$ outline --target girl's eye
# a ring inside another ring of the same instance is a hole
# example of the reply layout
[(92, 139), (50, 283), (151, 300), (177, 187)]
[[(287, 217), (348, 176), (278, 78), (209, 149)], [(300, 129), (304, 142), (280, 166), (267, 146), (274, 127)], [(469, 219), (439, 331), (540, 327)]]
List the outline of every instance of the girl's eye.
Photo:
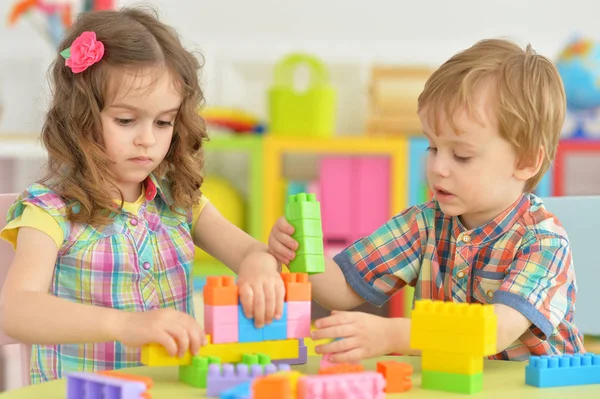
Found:
[(427, 151), (430, 152), (435, 153), (437, 152), (437, 148), (429, 146), (428, 148), (427, 146)]
[(455, 155), (454, 154), (455, 159), (460, 162), (464, 163), (469, 161), (472, 158), (468, 157), (462, 157)]
[(125, 126), (130, 124), (133, 123), (133, 119), (128, 119), (116, 118), (116, 122), (121, 125)]
[(173, 123), (169, 121), (159, 121), (161, 120), (157, 121), (157, 125), (160, 127), (172, 127), (173, 125)]

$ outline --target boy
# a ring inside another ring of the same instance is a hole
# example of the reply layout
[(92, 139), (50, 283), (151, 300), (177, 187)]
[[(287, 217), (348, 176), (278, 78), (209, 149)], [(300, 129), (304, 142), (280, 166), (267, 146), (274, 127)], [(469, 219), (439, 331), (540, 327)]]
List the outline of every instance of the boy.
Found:
[[(552, 63), (528, 46), (525, 50), (510, 42), (502, 40), (484, 40), (455, 55), (432, 74), (418, 100), (418, 113), (430, 144), (427, 165), (427, 178), (435, 199), (406, 209), (368, 236), (358, 240), (326, 263), (326, 272), (312, 277), (314, 299), (329, 309), (351, 309), (366, 301), (381, 306), (405, 284), (415, 287), (415, 298), (474, 303), (493, 303), (498, 319), (497, 353), (492, 359), (525, 360), (531, 355), (584, 352), (582, 336), (574, 324), (575, 277), (567, 235), (558, 221), (531, 192), (547, 170), (555, 156), (566, 106), (565, 96), (560, 76)], [(317, 321), (313, 339), (344, 338), (318, 347), (318, 353), (333, 353), (332, 361), (346, 362), (393, 353), (418, 354), (409, 348), (410, 318), (387, 319), (364, 313), (332, 311), (332, 315)], [(297, 244), (291, 237), (294, 228), (281, 217), (269, 236), (269, 250), (285, 265), (293, 258)]]

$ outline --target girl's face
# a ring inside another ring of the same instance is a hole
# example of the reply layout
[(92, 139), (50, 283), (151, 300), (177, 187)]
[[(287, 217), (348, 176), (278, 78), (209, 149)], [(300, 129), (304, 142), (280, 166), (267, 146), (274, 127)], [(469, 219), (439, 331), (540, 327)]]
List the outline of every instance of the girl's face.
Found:
[(125, 201), (134, 202), (141, 193), (141, 184), (160, 164), (168, 153), (173, 135), (173, 126), (183, 98), (177, 90), (175, 80), (165, 67), (155, 67), (140, 70), (130, 79), (115, 79), (111, 92), (115, 93), (100, 114), (103, 127), (103, 135), (106, 152), (112, 164), (108, 169), (114, 177), (113, 183), (123, 192)]

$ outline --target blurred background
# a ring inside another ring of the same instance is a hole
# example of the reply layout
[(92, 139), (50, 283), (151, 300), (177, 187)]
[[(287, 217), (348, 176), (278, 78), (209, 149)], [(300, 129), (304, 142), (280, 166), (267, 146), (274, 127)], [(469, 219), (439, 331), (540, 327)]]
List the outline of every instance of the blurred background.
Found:
[[(227, 218), (263, 241), (275, 219), (282, 214), (286, 196), (299, 192), (314, 192), (321, 203), (325, 251), (331, 254), (375, 228), (400, 209), (430, 198), (424, 175), (425, 144), (416, 115), (416, 99), (431, 71), (452, 55), (484, 38), (507, 38), (532, 47), (556, 63), (566, 86), (569, 108), (557, 160), (536, 191), (539, 196), (600, 195), (600, 6), (596, 0), (472, 0), (450, 1), (267, 0), (171, 1), (0, 0), (0, 169), (0, 193), (16, 193), (38, 178), (44, 167), (44, 152), (38, 140), (48, 99), (47, 70), (58, 55), (55, 49), (65, 28), (78, 13), (92, 9), (108, 9), (131, 5), (154, 6), (164, 22), (176, 27), (186, 46), (205, 60), (200, 77), (207, 101), (201, 112), (207, 120), (211, 139), (206, 145), (205, 192)], [(199, 250), (194, 267), (198, 317), (202, 318), (201, 290), (207, 275), (228, 273), (224, 267)], [(410, 289), (382, 308), (362, 307), (368, 312), (395, 316), (410, 314)], [(13, 374), (4, 372), (4, 388), (19, 386), (18, 373)], [(325, 314), (316, 304), (313, 309), (315, 317)]]

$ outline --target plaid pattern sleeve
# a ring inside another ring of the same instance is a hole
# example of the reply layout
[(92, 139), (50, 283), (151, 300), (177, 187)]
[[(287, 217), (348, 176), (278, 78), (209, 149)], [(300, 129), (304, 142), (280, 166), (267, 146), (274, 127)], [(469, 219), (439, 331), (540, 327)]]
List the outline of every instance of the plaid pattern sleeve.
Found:
[(499, 289), (495, 294), (493, 302), (507, 305), (519, 311), (541, 330), (544, 339), (550, 336), (554, 330), (564, 318), (574, 299), (572, 292), (566, 284), (571, 273), (571, 254), (567, 240), (561, 237), (548, 236), (541, 238), (533, 237), (533, 242), (526, 245), (516, 254), (516, 258), (508, 269), (505, 277)]
[(371, 234), (358, 240), (334, 257), (334, 261), (339, 265), (344, 274), (346, 279), (356, 293), (369, 302), (377, 306), (382, 306), (394, 293), (407, 284), (414, 284), (418, 277), (422, 254), (422, 237), (426, 228), (425, 215), (427, 210), (427, 206), (414, 206), (395, 216)]

